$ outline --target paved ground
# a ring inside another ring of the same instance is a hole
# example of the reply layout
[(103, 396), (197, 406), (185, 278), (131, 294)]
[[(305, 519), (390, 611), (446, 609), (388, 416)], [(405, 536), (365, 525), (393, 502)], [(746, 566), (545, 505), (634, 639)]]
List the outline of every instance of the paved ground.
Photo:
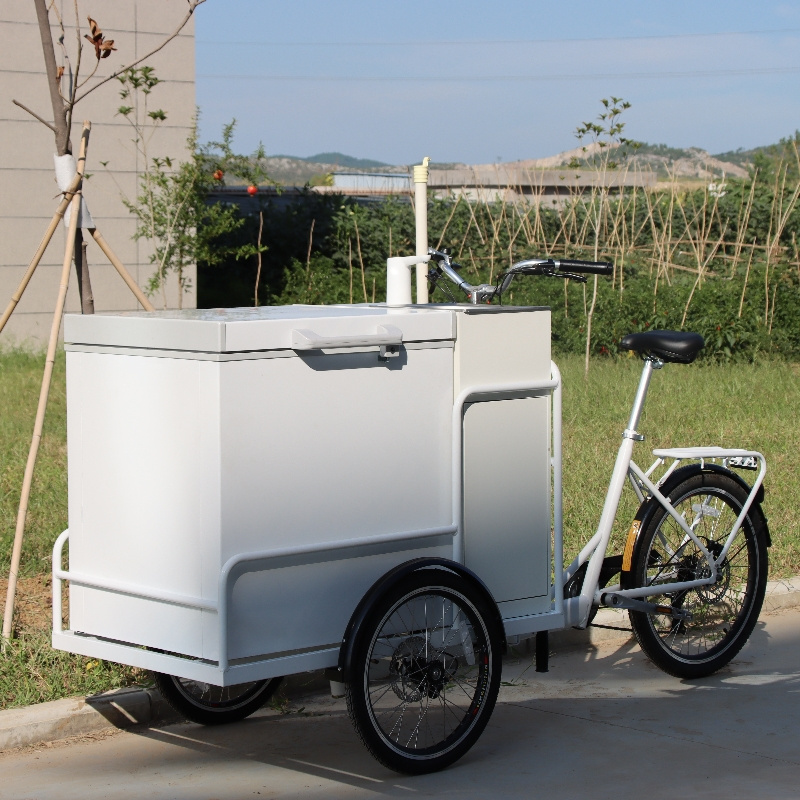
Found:
[(681, 682), (654, 669), (630, 642), (607, 642), (591, 649), (554, 653), (548, 675), (535, 674), (526, 656), (508, 659), (500, 700), (484, 736), (465, 758), (443, 773), (413, 778), (394, 775), (373, 761), (354, 736), (342, 702), (320, 695), (282, 715), (270, 710), (232, 727), (211, 729), (189, 724), (99, 734), (95, 737), (0, 754), (0, 796), (6, 800), (89, 800), (93, 798), (181, 800), (229, 800), (254, 797), (331, 798), (450, 796), (457, 798), (646, 798), (797, 798), (800, 794), (800, 609), (764, 616), (743, 653), (725, 671), (703, 681)]

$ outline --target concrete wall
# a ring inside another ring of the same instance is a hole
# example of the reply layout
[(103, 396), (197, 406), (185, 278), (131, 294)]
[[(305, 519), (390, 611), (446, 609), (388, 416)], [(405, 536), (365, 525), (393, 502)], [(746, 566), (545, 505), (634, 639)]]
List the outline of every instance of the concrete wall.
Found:
[[(53, 168), (54, 138), (51, 131), (11, 102), (15, 98), (47, 120), (53, 119), (34, 4), (17, 0), (0, 6), (0, 171), (0, 310), (6, 307), (36, 249), (59, 201)], [(97, 228), (140, 285), (144, 286), (153, 271), (147, 241), (134, 242), (135, 220), (122, 203), (122, 195), (135, 199), (144, 160), (132, 143), (133, 129), (118, 113), (120, 84), (115, 80), (99, 88), (76, 107), (72, 135), (76, 155), (83, 119), (92, 121), (87, 163), (86, 197)], [(88, 32), (87, 13), (93, 17), (119, 50), (100, 62), (97, 77), (103, 77), (149, 51), (173, 31), (186, 12), (186, 3), (180, 0), (79, 0), (81, 35)], [(194, 25), (191, 20), (181, 35), (148, 61), (162, 82), (152, 90), (150, 108), (163, 108), (168, 120), (149, 142), (150, 155), (183, 159), (195, 109)], [(57, 293), (65, 243), (65, 230), (62, 225), (0, 339), (0, 346), (12, 342), (39, 345), (48, 337)], [(88, 253), (96, 311), (133, 309), (139, 306), (94, 242), (90, 240)], [(56, 0), (55, 6), (63, 16), (67, 46), (74, 61), (76, 46), (73, 0)], [(93, 47), (84, 40), (81, 74), (86, 76), (96, 63)], [(66, 310), (79, 311), (78, 291), (73, 269)], [(171, 279), (166, 300), (171, 307), (177, 305), (178, 294), (175, 279)], [(195, 275), (191, 276), (193, 290), (182, 298), (184, 307), (195, 306)], [(160, 295), (151, 298), (157, 308), (164, 304)], [(51, 10), (51, 22), (57, 40), (56, 16)], [(56, 50), (57, 62), (62, 63), (60, 52)]]

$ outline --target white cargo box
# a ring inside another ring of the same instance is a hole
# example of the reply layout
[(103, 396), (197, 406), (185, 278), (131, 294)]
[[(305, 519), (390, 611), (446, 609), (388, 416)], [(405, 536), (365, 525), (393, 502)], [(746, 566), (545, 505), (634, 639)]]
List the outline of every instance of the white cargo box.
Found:
[[(462, 560), (487, 583), (507, 620), (550, 611), (550, 315), (548, 309), (448, 306), (290, 306), (66, 317), (68, 433), (69, 527), (56, 546), (55, 573), (70, 580), (69, 631), (54, 630), (54, 646), (223, 685), (334, 665), (349, 617), (372, 583), (397, 564), (424, 555)], [(68, 538), (69, 568), (62, 572), (59, 553)]]

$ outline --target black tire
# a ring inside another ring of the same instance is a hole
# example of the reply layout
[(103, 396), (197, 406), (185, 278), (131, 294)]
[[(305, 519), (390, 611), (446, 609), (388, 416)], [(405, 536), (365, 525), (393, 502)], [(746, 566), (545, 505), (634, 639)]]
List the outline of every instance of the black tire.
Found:
[(346, 697), (349, 715), (364, 745), (381, 764), (400, 773), (419, 774), (439, 770), (461, 758), (478, 739), (492, 714), (499, 688), (502, 665), (502, 633), (499, 622), (486, 601), (463, 578), (443, 570), (428, 569), (410, 573), (376, 602), (356, 635), (352, 679), (346, 683)]
[[(768, 568), (766, 523), (760, 510), (751, 507), (724, 560), (715, 584), (667, 594), (649, 596), (648, 601), (689, 610), (693, 618), (682, 622), (666, 615), (651, 615), (641, 612), (629, 612), (631, 624), (641, 648), (656, 665), (673, 676), (690, 679), (710, 675), (728, 663), (743, 648), (755, 625), (764, 599)], [(659, 507), (646, 524), (635, 545), (629, 586), (638, 586), (697, 579), (709, 574), (706, 560), (697, 546), (663, 507)], [(669, 500), (713, 555), (721, 553), (725, 541), (747, 498), (747, 491), (736, 481), (722, 473), (699, 473), (680, 483), (669, 494)]]
[(218, 687), (207, 683), (185, 679), (176, 676), (159, 673), (153, 673), (156, 685), (163, 697), (174, 710), (190, 721), (205, 725), (214, 725), (225, 724), (242, 720), (263, 706), (273, 694), (283, 679), (276, 678), (224, 687)]

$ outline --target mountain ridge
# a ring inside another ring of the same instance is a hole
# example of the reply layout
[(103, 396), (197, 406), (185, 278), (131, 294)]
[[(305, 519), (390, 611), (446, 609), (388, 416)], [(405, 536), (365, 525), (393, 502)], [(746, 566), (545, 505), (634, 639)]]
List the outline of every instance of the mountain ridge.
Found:
[[(718, 180), (728, 177), (748, 177), (758, 154), (774, 152), (776, 144), (712, 154), (699, 147), (677, 148), (662, 144), (640, 143), (639, 149), (629, 149), (619, 160), (618, 168), (651, 170), (657, 173), (659, 179)], [(303, 157), (282, 154), (266, 157), (264, 165), (272, 178), (285, 185), (302, 185), (324, 181), (326, 176), (333, 172), (345, 170), (360, 172), (381, 171), (391, 173), (406, 173), (409, 169), (409, 165), (394, 165), (373, 159), (360, 158), (334, 151)], [(597, 145), (587, 144), (546, 157), (502, 163), (505, 168), (544, 169), (588, 168), (601, 150)], [(430, 168), (474, 168), (492, 165), (453, 163), (432, 164)]]

